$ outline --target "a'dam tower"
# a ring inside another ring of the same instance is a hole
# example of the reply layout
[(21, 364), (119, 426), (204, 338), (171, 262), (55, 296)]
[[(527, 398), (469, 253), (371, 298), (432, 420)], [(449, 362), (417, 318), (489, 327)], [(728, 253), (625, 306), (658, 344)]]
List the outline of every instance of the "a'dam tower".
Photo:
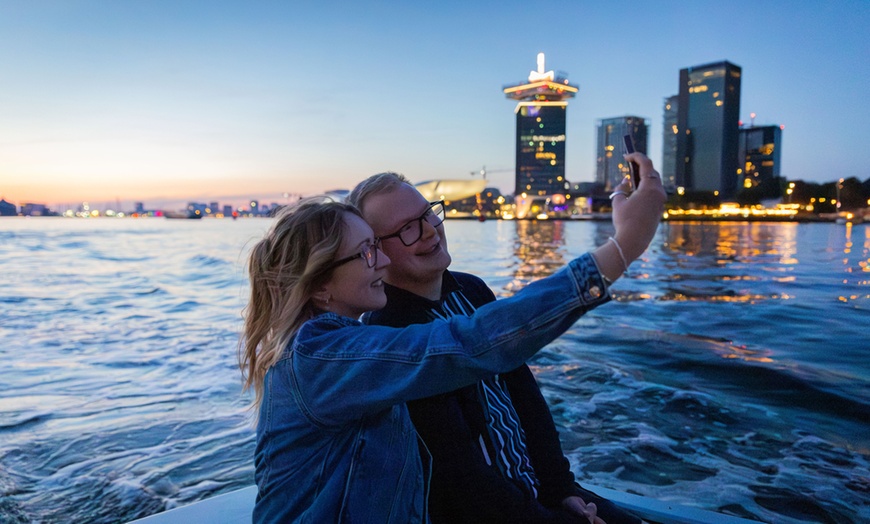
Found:
[(551, 70), (546, 72), (544, 52), (537, 56), (537, 69), (530, 72), (527, 82), (504, 87), (503, 91), (507, 98), (518, 101), (515, 109), (516, 119), (516, 144), (515, 195), (525, 195), (529, 197), (563, 195), (569, 187), (565, 178), (566, 123), (567, 100), (577, 95), (578, 87), (570, 84), (566, 77)]

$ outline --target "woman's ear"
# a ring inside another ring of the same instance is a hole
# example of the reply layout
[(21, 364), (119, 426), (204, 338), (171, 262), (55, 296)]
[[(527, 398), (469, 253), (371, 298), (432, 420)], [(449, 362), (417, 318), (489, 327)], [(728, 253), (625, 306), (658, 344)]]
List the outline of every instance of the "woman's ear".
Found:
[(327, 286), (323, 285), (317, 290), (313, 293), (312, 297), (318, 304), (318, 306), (328, 310), (328, 306), (331, 299), (331, 294)]

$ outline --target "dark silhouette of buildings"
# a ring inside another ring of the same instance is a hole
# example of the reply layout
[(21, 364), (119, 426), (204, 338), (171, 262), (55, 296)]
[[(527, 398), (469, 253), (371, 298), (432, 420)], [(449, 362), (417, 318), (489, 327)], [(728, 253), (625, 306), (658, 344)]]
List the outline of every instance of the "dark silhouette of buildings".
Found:
[(0, 199), (0, 216), (17, 216), (17, 209), (15, 205), (9, 202), (4, 199)]

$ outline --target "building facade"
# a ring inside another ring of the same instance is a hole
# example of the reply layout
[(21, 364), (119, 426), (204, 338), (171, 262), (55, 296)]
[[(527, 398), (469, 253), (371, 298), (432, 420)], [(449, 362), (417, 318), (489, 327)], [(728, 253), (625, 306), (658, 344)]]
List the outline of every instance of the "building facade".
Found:
[(17, 207), (14, 203), (8, 202), (4, 199), (0, 199), (0, 216), (17, 216)]
[(677, 136), (679, 132), (678, 121), (679, 95), (675, 95), (665, 99), (663, 115), (662, 155), (661, 172), (663, 184), (665, 188), (668, 192), (673, 192), (676, 186), (676, 174)]
[(738, 141), (741, 77), (741, 67), (726, 61), (681, 69), (677, 112), (678, 116), (677, 129), (675, 177), (676, 185), (690, 191), (714, 192), (725, 198), (733, 198), (738, 188)]
[(21, 214), (25, 216), (51, 216), (52, 214), (49, 208), (44, 204), (30, 203), (26, 203), (21, 206)]
[(740, 163), (738, 170), (740, 185), (743, 190), (758, 189), (764, 197), (771, 197), (781, 193), (781, 184), (782, 180), (780, 175), (782, 140), (782, 126), (756, 126), (739, 129), (738, 156)]
[(620, 183), (624, 177), (630, 173), (629, 168), (623, 157), (626, 152), (624, 142), (624, 135), (631, 135), (636, 151), (647, 154), (648, 148), (648, 131), (649, 125), (646, 119), (635, 116), (623, 116), (614, 118), (602, 119), (597, 124), (596, 182), (603, 185), (606, 191), (610, 191)]
[(565, 177), (566, 125), (567, 100), (575, 96), (578, 91), (564, 76), (545, 70), (543, 53), (539, 53), (537, 62), (538, 68), (530, 73), (528, 82), (507, 86), (502, 89), (508, 99), (517, 100), (516, 113), (516, 144), (515, 195), (541, 196), (564, 193), (568, 187)]

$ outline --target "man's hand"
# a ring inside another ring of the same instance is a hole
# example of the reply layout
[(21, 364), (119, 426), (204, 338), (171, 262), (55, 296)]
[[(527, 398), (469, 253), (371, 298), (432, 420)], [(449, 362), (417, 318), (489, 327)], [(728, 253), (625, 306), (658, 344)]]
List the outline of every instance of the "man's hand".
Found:
[(591, 524), (606, 524), (604, 520), (597, 516), (597, 506), (593, 503), (586, 504), (580, 496), (571, 496), (566, 498), (562, 502), (562, 507), (580, 516), (587, 518)]

